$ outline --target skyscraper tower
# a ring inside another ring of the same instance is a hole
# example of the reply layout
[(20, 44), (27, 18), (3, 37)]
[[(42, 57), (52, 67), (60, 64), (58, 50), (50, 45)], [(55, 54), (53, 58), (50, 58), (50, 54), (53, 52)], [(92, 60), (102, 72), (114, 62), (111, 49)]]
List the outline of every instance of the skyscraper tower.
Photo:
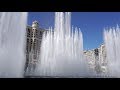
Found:
[(34, 72), (35, 69), (38, 62), (39, 57), (40, 53), (40, 49), (42, 38), (43, 33), (45, 30), (41, 28), (39, 28), (39, 23), (36, 21), (35, 20), (32, 24), (32, 28), (31, 26), (27, 26), (27, 27), (26, 31), (27, 29), (26, 36), (27, 40), (26, 41), (26, 61), (25, 72), (29, 73)]

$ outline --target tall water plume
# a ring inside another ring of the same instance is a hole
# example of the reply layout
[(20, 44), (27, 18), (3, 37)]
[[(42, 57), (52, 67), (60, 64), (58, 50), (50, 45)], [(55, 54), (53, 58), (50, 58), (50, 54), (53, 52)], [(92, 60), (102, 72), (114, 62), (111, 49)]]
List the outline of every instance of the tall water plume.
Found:
[(0, 77), (5, 77), (9, 78), (14, 77), (23, 77), (24, 70), (25, 58), (25, 46), (24, 48), (25, 44), (25, 36), (27, 21), (27, 13), (25, 12), (0, 12)]
[[(53, 30), (51, 27), (50, 30), (46, 33), (44, 33), (42, 41), (40, 57), (38, 66), (36, 70), (36, 75), (45, 76), (49, 76), (72, 77), (88, 76), (87, 70), (88, 72), (88, 67), (86, 61), (84, 60), (83, 53), (83, 39), (82, 34), (79, 28), (75, 28), (74, 30), (73, 26), (71, 29), (71, 13), (69, 12), (64, 12), (66, 13), (60, 12), (56, 12), (55, 15), (55, 26)], [(53, 31), (54, 30), (54, 33)]]
[(120, 77), (120, 29), (118, 25), (115, 29), (114, 27), (109, 29), (108, 29), (104, 31), (104, 38), (105, 44), (107, 55), (107, 60), (108, 66), (107, 64), (108, 70), (108, 75), (112, 77)]

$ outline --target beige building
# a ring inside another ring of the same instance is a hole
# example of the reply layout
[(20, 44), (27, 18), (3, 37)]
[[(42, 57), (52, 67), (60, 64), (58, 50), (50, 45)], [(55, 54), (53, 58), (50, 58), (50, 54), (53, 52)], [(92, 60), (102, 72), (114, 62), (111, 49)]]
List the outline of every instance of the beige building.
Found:
[(94, 50), (95, 49), (91, 50), (84, 51), (84, 56), (86, 61), (87, 59), (88, 64), (91, 69), (94, 69), (95, 67), (95, 59)]
[(102, 72), (106, 72), (107, 66), (106, 68), (107, 64), (106, 55), (105, 45), (104, 44), (100, 45), (100, 47), (92, 50), (90, 50), (84, 51), (84, 56), (86, 61), (87, 60), (90, 68), (93, 69), (98, 73)]
[(25, 72), (27, 69), (28, 73), (30, 71), (34, 71), (35, 68), (39, 58), (40, 53), (40, 49), (42, 38), (43, 32), (47, 30), (40, 28), (39, 27), (39, 23), (36, 21), (35, 20), (32, 24), (32, 26), (27, 26), (26, 33), (26, 59)]

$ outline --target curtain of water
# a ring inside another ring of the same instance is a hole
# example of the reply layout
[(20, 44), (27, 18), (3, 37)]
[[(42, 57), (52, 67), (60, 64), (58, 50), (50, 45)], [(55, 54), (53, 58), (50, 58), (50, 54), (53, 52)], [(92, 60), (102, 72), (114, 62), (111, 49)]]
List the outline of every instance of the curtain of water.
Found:
[(25, 56), (25, 46), (24, 48), (25, 44), (25, 36), (27, 21), (27, 12), (0, 12), (0, 77), (23, 77), (24, 70)]
[(119, 71), (120, 65), (120, 29), (118, 26), (115, 28), (111, 28), (104, 31), (104, 38), (105, 44), (107, 55), (108, 69), (108, 76), (115, 77), (120, 77), (120, 69)]
[(39, 59), (39, 63), (37, 68), (36, 71), (36, 75), (43, 76), (57, 76), (78, 77), (88, 75), (87, 71), (87, 67), (88, 68), (84, 59), (83, 58), (83, 41), (82, 34), (80, 30), (81, 29), (76, 28), (71, 30), (71, 13), (69, 12), (64, 13), (62, 12), (56, 12), (55, 15), (55, 23), (54, 34), (52, 31), (54, 30), (50, 29), (47, 33), (48, 34), (44, 34), (43, 37), (41, 48), (41, 54)]

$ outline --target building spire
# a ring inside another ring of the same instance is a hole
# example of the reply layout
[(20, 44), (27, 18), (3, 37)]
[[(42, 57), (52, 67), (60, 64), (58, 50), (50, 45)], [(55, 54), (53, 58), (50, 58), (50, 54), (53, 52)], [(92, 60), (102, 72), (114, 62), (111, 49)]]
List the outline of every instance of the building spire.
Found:
[(33, 21), (32, 26), (32, 28), (34, 28), (38, 29), (39, 27), (39, 25), (38, 21), (34, 20), (36, 21)]

